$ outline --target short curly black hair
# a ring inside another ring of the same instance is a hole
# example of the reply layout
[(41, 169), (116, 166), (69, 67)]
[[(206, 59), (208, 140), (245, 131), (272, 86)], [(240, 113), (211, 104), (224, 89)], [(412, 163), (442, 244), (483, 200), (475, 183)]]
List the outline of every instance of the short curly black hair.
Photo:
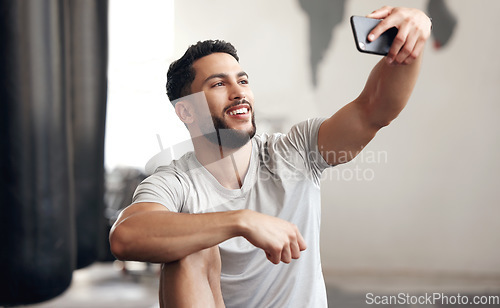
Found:
[(214, 53), (222, 52), (232, 55), (239, 63), (239, 59), (235, 47), (230, 43), (220, 40), (208, 40), (204, 41), (200, 41), (195, 44), (190, 46), (181, 58), (171, 63), (168, 70), (167, 75), (166, 91), (169, 99), (172, 104), (175, 105), (176, 100), (187, 95), (191, 94), (190, 87), (195, 77), (195, 71), (192, 66), (196, 60)]

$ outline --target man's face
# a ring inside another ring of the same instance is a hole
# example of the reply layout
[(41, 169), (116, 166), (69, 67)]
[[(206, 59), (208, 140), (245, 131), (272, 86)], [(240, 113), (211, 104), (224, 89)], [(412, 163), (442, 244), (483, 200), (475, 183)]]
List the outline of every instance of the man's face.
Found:
[[(200, 129), (209, 140), (216, 144), (231, 148), (238, 148), (247, 143), (249, 139), (253, 137), (256, 131), (253, 110), (254, 98), (248, 82), (248, 76), (241, 68), (238, 62), (231, 55), (224, 53), (215, 53), (199, 59), (192, 64), (196, 74), (191, 86), (191, 92), (195, 93), (203, 91), (211, 114), (197, 114), (197, 123)], [(200, 112), (207, 108), (196, 108)], [(215, 125), (216, 134), (208, 132), (212, 132)]]

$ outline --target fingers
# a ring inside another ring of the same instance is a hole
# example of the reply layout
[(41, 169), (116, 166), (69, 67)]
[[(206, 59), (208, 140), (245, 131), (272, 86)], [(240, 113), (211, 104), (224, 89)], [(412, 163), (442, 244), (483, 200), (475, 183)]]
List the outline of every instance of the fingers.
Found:
[(395, 38), (387, 55), (387, 62), (391, 63), (396, 60), (397, 63), (402, 63), (413, 50), (416, 40), (417, 39), (413, 37), (409, 37), (409, 33), (411, 29), (406, 25), (401, 27), (398, 31), (398, 33)]
[(290, 244), (285, 245), (285, 246), (272, 249), (272, 248), (268, 251), (266, 251), (266, 255), (268, 260), (274, 264), (278, 264), (282, 262), (289, 264), (291, 262), (292, 258), (292, 251), (291, 244)]
[(274, 264), (279, 264), (281, 259), (281, 253), (278, 253), (266, 252), (267, 259)]
[(431, 22), (429, 18), (421, 11), (414, 9), (400, 8), (384, 7), (366, 16), (372, 18), (383, 18), (383, 20), (372, 30), (368, 36), (368, 41), (373, 41), (379, 38), (381, 34), (391, 28), (396, 27), (398, 32), (389, 51), (386, 58), (388, 63), (407, 64), (411, 64), (422, 52), (426, 41), (430, 35)]
[(294, 259), (299, 259), (301, 254), (301, 250), (298, 243), (296, 242), (293, 243), (292, 242), (290, 246), (291, 250), (291, 258)]
[(421, 32), (412, 23), (407, 23), (400, 28), (391, 48), (387, 56), (388, 63), (407, 64), (413, 63), (423, 51), (424, 45), (425, 47), (426, 38), (422, 36)]
[(307, 249), (307, 247), (306, 243), (304, 239), (298, 230), (297, 231), (297, 239), (298, 247), (300, 251), (303, 251)]
[(307, 248), (305, 241), (297, 227), (293, 224), (285, 220), (252, 211), (246, 211), (243, 223), (242, 235), (251, 243), (255, 246), (264, 250), (266, 254), (267, 259), (274, 264), (279, 264), (280, 262), (289, 263), (294, 259), (300, 258), (301, 252)]
[(366, 17), (378, 19), (381, 19), (385, 18), (390, 15), (393, 8), (389, 6), (385, 6), (381, 8), (374, 11), (368, 15)]
[(389, 29), (395, 26), (393, 24), (393, 19), (389, 17), (388, 17), (384, 19), (383, 19), (370, 33), (367, 38), (370, 42), (374, 41), (380, 37), (380, 35)]
[[(418, 38), (416, 35), (407, 35), (404, 41), (404, 45), (402, 45), (400, 49), (391, 55), (392, 59), (397, 63), (405, 63), (405, 62), (410, 56), (413, 52)], [(405, 32), (409, 33), (412, 29), (406, 29), (409, 27), (405, 27)]]
[(370, 33), (368, 36), (368, 41), (373, 41), (377, 39), (380, 35), (394, 26), (391, 24), (391, 20), (388, 20), (388, 18), (391, 14), (394, 8), (389, 6), (386, 6), (374, 11), (370, 14), (365, 17), (377, 19), (383, 19)]
[(305, 250), (307, 247), (307, 246), (303, 237), (296, 227), (296, 240), (292, 242), (291, 248), (292, 256), (293, 259), (297, 259), (299, 258), (301, 253), (300, 252)]
[(276, 246), (267, 250), (266, 255), (269, 261), (270, 261), (274, 264), (278, 264), (281, 262), (288, 264), (291, 263), (292, 259), (299, 259), (302, 251), (304, 251), (307, 247), (304, 239), (300, 233), (295, 225), (290, 224), (292, 231), (285, 239), (276, 241)]
[(423, 51), (425, 45), (425, 41), (423, 40), (419, 40), (416, 45), (413, 51), (407, 59), (405, 60), (404, 64), (409, 64), (413, 63)]
[(292, 258), (291, 248), (292, 244), (288, 245), (285, 245), (283, 248), (281, 255), (281, 261), (288, 264), (291, 262)]

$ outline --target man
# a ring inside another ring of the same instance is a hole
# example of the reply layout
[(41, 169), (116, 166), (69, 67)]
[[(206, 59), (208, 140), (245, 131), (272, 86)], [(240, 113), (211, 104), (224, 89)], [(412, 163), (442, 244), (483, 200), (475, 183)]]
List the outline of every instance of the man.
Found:
[(328, 119), (312, 119), (295, 125), (288, 134), (279, 134), (255, 136), (254, 99), (247, 76), (238, 63), (238, 58), (232, 45), (219, 41), (204, 41), (190, 47), (185, 55), (171, 65), (168, 74), (167, 91), (177, 114), (191, 134), (194, 150), (167, 166), (162, 166), (138, 187), (132, 204), (123, 211), (111, 230), (110, 241), (113, 253), (120, 259), (163, 263), (160, 281), (160, 307), (284, 307), (327, 307), (326, 295), (319, 253), (320, 204), (319, 183), (321, 172), (328, 167), (346, 162), (344, 157), (334, 153), (352, 153), (352, 159), (374, 137), (378, 130), (390, 123), (403, 109), (411, 94), (419, 73), (424, 45), (430, 34), (431, 24), (427, 16), (417, 9), (383, 7), (367, 17), (384, 19), (369, 35), (369, 40), (374, 40), (386, 30), (395, 26), (399, 31), (388, 55), (375, 66), (361, 95)]

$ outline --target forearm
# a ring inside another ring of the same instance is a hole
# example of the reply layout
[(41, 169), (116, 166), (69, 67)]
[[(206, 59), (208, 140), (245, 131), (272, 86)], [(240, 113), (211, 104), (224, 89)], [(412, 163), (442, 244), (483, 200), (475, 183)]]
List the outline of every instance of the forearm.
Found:
[(404, 65), (388, 64), (384, 57), (373, 69), (368, 79), (367, 83), (359, 101), (365, 104), (364, 108), (370, 122), (375, 126), (383, 127), (387, 125), (396, 118), (406, 105), (410, 97), (416, 83), (419, 73), (422, 60), (422, 54), (414, 61), (408, 65)]
[(160, 263), (166, 263), (180, 259), (190, 254), (218, 244), (228, 239), (240, 235), (240, 211), (236, 211), (200, 214), (188, 214), (165, 211), (148, 211), (134, 214), (121, 221), (114, 226), (110, 234), (110, 241), (113, 253), (120, 259)]

